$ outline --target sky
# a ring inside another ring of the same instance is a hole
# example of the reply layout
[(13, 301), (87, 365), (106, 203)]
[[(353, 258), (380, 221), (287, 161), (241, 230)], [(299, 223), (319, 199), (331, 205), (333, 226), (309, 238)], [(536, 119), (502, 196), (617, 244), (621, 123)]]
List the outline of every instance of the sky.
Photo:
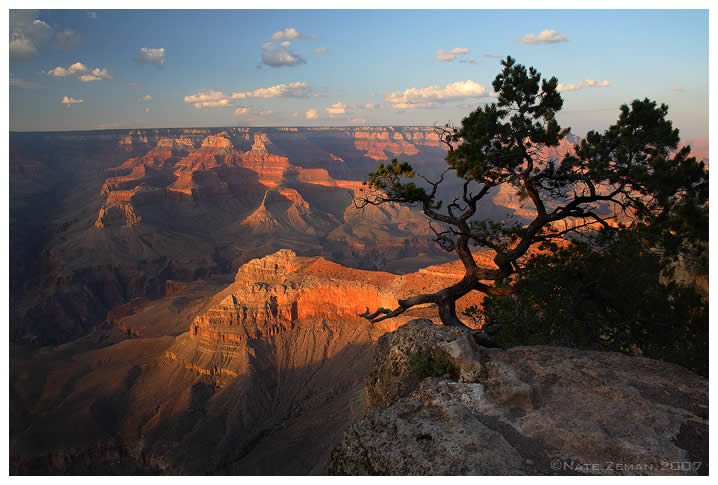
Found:
[(500, 70), (500, 60), (509, 54), (522, 64), (536, 67), (545, 77), (557, 76), (565, 103), (558, 120), (579, 136), (592, 129), (602, 131), (617, 119), (619, 105), (647, 97), (670, 106), (669, 116), (684, 138), (707, 138), (709, 106), (708, 10), (243, 10), (12, 10), (9, 14), (9, 127), (11, 131), (79, 130), (164, 127), (404, 125), (456, 124), (477, 106), (494, 101), (491, 83)]

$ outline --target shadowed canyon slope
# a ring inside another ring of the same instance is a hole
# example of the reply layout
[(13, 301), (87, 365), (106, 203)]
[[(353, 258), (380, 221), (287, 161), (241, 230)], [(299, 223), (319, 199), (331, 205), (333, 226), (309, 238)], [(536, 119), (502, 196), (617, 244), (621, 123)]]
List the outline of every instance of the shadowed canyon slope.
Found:
[[(394, 306), (397, 300), (423, 289), (436, 289), (459, 280), (462, 272), (456, 262), (405, 275), (356, 270), (316, 257), (299, 257), (293, 251), (283, 250), (240, 267), (233, 282), (217, 278), (185, 284), (170, 283), (169, 296), (152, 301), (141, 298), (116, 309), (106, 323), (85, 337), (57, 347), (13, 346), (11, 374), (11, 460), (14, 473), (191, 473), (292, 474), (325, 473), (329, 450), (339, 441), (343, 429), (364, 411), (366, 398), (363, 389), (375, 342), (381, 335), (418, 316), (436, 317), (434, 308), (417, 308), (401, 318), (373, 325), (356, 315), (368, 306)], [(467, 297), (459, 307), (479, 301)]]

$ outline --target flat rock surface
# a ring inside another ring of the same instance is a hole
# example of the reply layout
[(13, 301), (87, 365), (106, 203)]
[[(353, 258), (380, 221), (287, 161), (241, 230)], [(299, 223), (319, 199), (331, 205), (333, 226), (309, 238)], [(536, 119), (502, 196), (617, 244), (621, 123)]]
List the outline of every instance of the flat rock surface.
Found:
[[(516, 347), (503, 352), (481, 348), (468, 349), (467, 331), (433, 325), (426, 319), (413, 321), (379, 340), (368, 387), (370, 411), (346, 431), (343, 441), (331, 452), (329, 474), (452, 475), (588, 474), (593, 475), (699, 475), (708, 473), (708, 385), (705, 379), (677, 365), (610, 352), (599, 352), (547, 346)], [(459, 378), (429, 377), (422, 380), (410, 375), (407, 363), (410, 354), (420, 349), (457, 367)], [(476, 358), (473, 363), (466, 357), (473, 352)]]

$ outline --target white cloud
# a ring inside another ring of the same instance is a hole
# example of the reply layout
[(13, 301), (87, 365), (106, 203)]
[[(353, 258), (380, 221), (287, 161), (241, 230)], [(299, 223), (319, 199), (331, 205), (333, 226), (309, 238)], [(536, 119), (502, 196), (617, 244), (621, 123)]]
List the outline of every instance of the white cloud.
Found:
[(167, 59), (166, 56), (166, 52), (164, 48), (140, 48), (139, 51), (138, 57), (136, 58), (136, 62), (141, 65), (145, 64), (149, 64), (153, 65), (159, 69), (163, 69), (165, 67)]
[(151, 111), (149, 107), (146, 107), (145, 110), (145, 112), (150, 112)]
[(291, 45), (291, 42), (289, 41), (284, 41), (280, 43), (280, 46), (287, 48)]
[(319, 37), (316, 34), (309, 36), (302, 34), (294, 28), (285, 28), (284, 31), (278, 31), (271, 35), (271, 40), (285, 40), (308, 39), (314, 39)]
[(271, 42), (267, 42), (262, 45), (262, 63), (271, 67), (292, 66), (307, 63), (300, 55), (291, 52), (285, 47), (281, 46), (276, 46)]
[(79, 80), (83, 82), (88, 82), (112, 79), (112, 74), (105, 68), (95, 68), (90, 71), (87, 66), (80, 62), (77, 62), (66, 68), (59, 66), (47, 72), (48, 75), (55, 77), (64, 77), (73, 75), (77, 75)]
[(241, 108), (237, 108), (234, 112), (234, 114), (239, 116), (240, 115), (247, 113), (249, 111), (249, 107), (239, 107)]
[(94, 68), (90, 74), (83, 74), (78, 78), (83, 82), (90, 82), (95, 81), (112, 79), (111, 73), (105, 68), (102, 69), (98, 68)]
[(327, 49), (323, 47), (319, 47), (314, 50), (314, 53), (320, 55), (325, 54), (327, 53)]
[(312, 88), (310, 84), (302, 82), (295, 82), (293, 83), (276, 85), (266, 88), (261, 88), (251, 91), (232, 93), (231, 98), (237, 99), (254, 98), (300, 97), (307, 97), (311, 95)]
[(308, 119), (318, 119), (319, 115), (318, 116), (318, 111), (315, 109), (310, 109), (305, 112), (305, 118)]
[(88, 67), (80, 62), (76, 62), (66, 68), (59, 66), (47, 72), (47, 74), (54, 77), (64, 77), (88, 71)]
[(92, 11), (91, 11), (87, 13), (89, 18), (96, 19), (97, 19), (97, 15), (96, 12)]
[(467, 48), (458, 48), (458, 47), (448, 51), (441, 49), (437, 50), (436, 60), (442, 62), (449, 62), (455, 60), (457, 55), (466, 55), (471, 51)]
[(403, 91), (398, 91), (385, 95), (385, 101), (391, 103), (393, 108), (399, 109), (422, 108), (432, 108), (443, 102), (468, 98), (486, 96), (486, 88), (483, 86), (471, 80), (455, 82), (447, 85), (443, 88), (439, 86), (431, 86), (424, 88), (410, 88)]
[(538, 34), (528, 34), (521, 37), (520, 42), (524, 44), (549, 44), (562, 42), (570, 40), (569, 38), (562, 34), (561, 34), (554, 30), (549, 29), (543, 31)]
[(54, 32), (52, 28), (45, 22), (36, 18), (37, 12), (29, 10), (9, 10), (9, 54), (10, 60), (22, 60), (27, 59), (35, 55), (39, 46), (48, 41), (52, 36)]
[(267, 88), (259, 88), (252, 91), (241, 92), (237, 92), (229, 94), (219, 91), (209, 90), (201, 91), (195, 94), (184, 97), (184, 102), (193, 105), (197, 108), (212, 107), (235, 107), (237, 103), (233, 100), (254, 98), (265, 99), (284, 97), (292, 97), (296, 98), (307, 97), (311, 95), (312, 88), (310, 84), (301, 82), (296, 82), (292, 83), (275, 85)]
[(347, 105), (341, 102), (338, 102), (326, 108), (326, 112), (331, 115), (344, 114), (346, 111)]
[(186, 96), (184, 98), (184, 103), (193, 104), (195, 108), (214, 107), (231, 107), (230, 100), (228, 96), (221, 92), (209, 90), (197, 93), (197, 94)]
[(73, 104), (77, 104), (82, 103), (85, 101), (82, 99), (76, 99), (72, 97), (64, 96), (61, 102), (63, 104), (67, 106), (68, 107)]
[(610, 86), (609, 80), (605, 80), (598, 82), (591, 79), (585, 79), (572, 84), (559, 83), (556, 90), (560, 92), (565, 91), (573, 91), (578, 90), (583, 88), (604, 87)]
[(142, 98), (146, 101), (151, 101), (153, 99), (151, 95), (146, 95)]
[(198, 93), (194, 95), (186, 96), (184, 98), (185, 103), (193, 103), (211, 101), (216, 101), (222, 99), (226, 99), (226, 95), (224, 93), (217, 91), (210, 91), (212, 90)]
[(361, 106), (365, 109), (370, 110), (379, 109), (383, 109), (383, 105), (375, 103), (368, 103)]

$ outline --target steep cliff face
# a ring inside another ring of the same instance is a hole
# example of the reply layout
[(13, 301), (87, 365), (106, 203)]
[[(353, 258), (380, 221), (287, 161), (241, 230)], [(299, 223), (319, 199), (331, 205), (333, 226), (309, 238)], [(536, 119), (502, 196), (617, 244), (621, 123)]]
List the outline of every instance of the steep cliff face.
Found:
[[(504, 351), (479, 347), (468, 331), (436, 326), (429, 320), (415, 320), (379, 339), (367, 387), (370, 411), (346, 431), (343, 441), (333, 450), (329, 465), (329, 474), (470, 475), (690, 475), (708, 474), (708, 381), (676, 365), (614, 353), (541, 346), (517, 347)], [(438, 377), (411, 363), (417, 352), (453, 371)]]
[[(207, 311), (195, 318), (190, 327), (190, 335), (220, 342), (238, 342), (284, 332), (297, 326), (303, 321), (362, 322), (358, 315), (368, 309), (395, 308), (398, 300), (419, 292), (437, 290), (457, 281), (464, 275), (459, 262), (438, 266), (407, 275), (401, 275), (348, 268), (319, 257), (300, 257), (292, 250), (281, 250), (263, 258), (253, 260), (239, 268), (235, 282), (215, 297)], [(460, 309), (481, 301), (481, 295), (468, 295), (458, 303)], [(414, 313), (410, 312), (387, 323), (396, 326), (409, 320)], [(435, 312), (435, 308), (426, 308), (418, 312)]]
[(203, 314), (195, 318), (190, 329), (191, 335), (221, 342), (240, 341), (278, 334), (294, 327), (304, 320), (359, 321), (358, 314), (364, 312), (367, 307), (387, 307), (397, 302), (390, 288), (383, 288), (381, 283), (387, 283), (394, 279), (391, 275), (380, 275), (350, 269), (320, 258), (299, 258), (292, 250), (282, 250), (274, 254), (248, 263), (239, 269), (235, 283), (217, 296), (215, 304)]
[(365, 152), (365, 156), (377, 160), (386, 160), (391, 157), (406, 156), (412, 156), (419, 153), (418, 145), (441, 147), (439, 136), (430, 128), (408, 128), (379, 127), (375, 128), (358, 128), (353, 131), (355, 149)]
[(284, 179), (284, 174), (290, 166), (288, 158), (282, 156), (270, 154), (264, 144), (270, 142), (265, 134), (256, 134), (254, 137), (254, 143), (249, 151), (241, 155), (241, 165), (258, 173), (260, 183), (270, 187), (275, 187), (281, 183)]
[[(374, 325), (357, 316), (369, 307), (390, 306), (409, 293), (455, 281), (455, 271), (438, 269), (430, 276), (419, 274), (403, 275), (355, 270), (317, 257), (301, 257), (289, 249), (241, 265), (233, 282), (217, 293), (217, 282), (171, 283), (163, 298), (133, 300), (116, 308), (107, 316), (107, 326), (59, 351), (16, 355), (12, 375), (14, 430), (12, 434), (12, 469), (19, 473), (58, 471), (117, 470), (114, 457), (121, 455), (124, 469), (171, 473), (304, 474), (325, 472), (330, 448), (340, 440), (343, 429), (360, 415), (366, 402), (363, 389), (376, 339), (411, 318), (390, 320)], [(435, 309), (414, 309), (412, 315), (435, 315)], [(93, 469), (87, 461), (94, 456)], [(308, 441), (307, 436), (322, 436)]]

